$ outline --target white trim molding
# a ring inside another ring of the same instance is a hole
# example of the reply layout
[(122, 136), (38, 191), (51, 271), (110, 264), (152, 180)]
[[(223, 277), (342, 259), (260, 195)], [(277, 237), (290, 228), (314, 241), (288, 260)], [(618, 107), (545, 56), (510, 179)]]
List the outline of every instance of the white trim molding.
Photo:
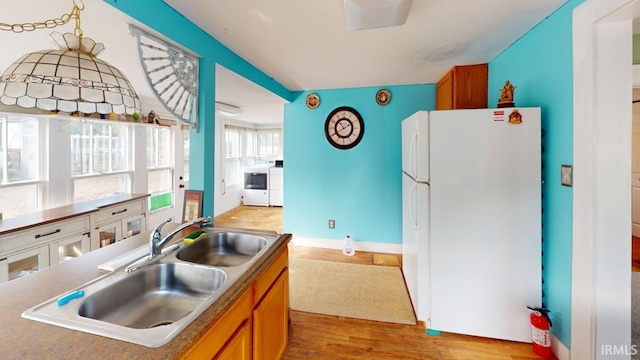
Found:
[[(636, 6), (639, 0), (587, 0), (574, 10), (573, 23), (574, 165), (571, 338), (571, 358), (583, 360), (610, 358), (599, 350), (604, 346), (624, 347), (630, 343), (631, 318), (630, 303), (631, 274), (628, 263), (631, 256), (631, 209), (630, 205), (631, 143), (631, 89), (632, 85), (631, 50), (632, 20), (640, 14)], [(628, 359), (625, 355), (615, 358)]]
[(569, 348), (563, 343), (552, 333), (551, 334), (551, 343), (552, 353), (556, 356), (558, 360), (570, 360), (571, 358), (571, 353)]
[[(354, 239), (354, 245), (356, 252), (360, 251), (393, 254), (402, 254), (402, 244), (386, 243), (359, 241), (358, 239)], [(330, 249), (342, 249), (343, 240), (337, 239), (315, 238), (298, 236), (293, 234), (292, 239), (292, 243), (297, 246), (312, 247)]]

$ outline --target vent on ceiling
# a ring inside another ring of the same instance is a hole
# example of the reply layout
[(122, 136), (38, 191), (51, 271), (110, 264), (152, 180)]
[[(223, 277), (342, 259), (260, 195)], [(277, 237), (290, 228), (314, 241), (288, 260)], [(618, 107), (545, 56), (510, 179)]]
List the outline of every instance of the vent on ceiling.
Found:
[(412, 0), (344, 0), (345, 13), (347, 25), (347, 29), (350, 31), (390, 26), (402, 25), (406, 22), (410, 8)]

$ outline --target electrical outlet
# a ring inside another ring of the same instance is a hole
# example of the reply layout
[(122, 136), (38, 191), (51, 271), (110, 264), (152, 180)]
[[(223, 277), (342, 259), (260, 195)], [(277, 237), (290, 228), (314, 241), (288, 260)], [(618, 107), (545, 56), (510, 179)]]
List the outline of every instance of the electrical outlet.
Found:
[(335, 220), (329, 220), (328, 223), (328, 225), (330, 229), (334, 229), (335, 227)]

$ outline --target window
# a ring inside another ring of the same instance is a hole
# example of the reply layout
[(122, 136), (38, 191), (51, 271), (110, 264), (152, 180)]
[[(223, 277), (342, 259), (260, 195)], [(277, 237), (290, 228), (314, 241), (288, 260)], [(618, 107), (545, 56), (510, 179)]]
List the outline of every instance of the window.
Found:
[(189, 157), (190, 147), (190, 132), (188, 128), (182, 130), (183, 136), (183, 174), (184, 184), (186, 188), (188, 188), (189, 178), (189, 161), (190, 155)]
[(225, 182), (226, 186), (231, 187), (237, 186), (242, 187), (242, 166), (241, 137), (242, 133), (239, 129), (229, 128), (225, 130), (225, 146), (226, 150), (225, 157)]
[(73, 182), (74, 190), (74, 202), (81, 202), (104, 197), (119, 193), (125, 192), (128, 187), (128, 182), (129, 178), (128, 174), (114, 174), (112, 175), (103, 175), (99, 176), (75, 178)]
[(11, 116), (0, 115), (0, 210), (5, 218), (36, 211), (41, 207), (40, 187), (43, 179), (46, 142), (44, 138), (46, 122), (38, 118), (31, 117)]
[(129, 150), (129, 132), (131, 125), (115, 123), (93, 122), (72, 122), (70, 126), (71, 168), (74, 190), (74, 202), (90, 200), (118, 193), (127, 193), (130, 181)]
[(146, 128), (147, 140), (147, 152), (148, 190), (151, 195), (150, 202), (150, 210), (153, 211), (169, 207), (173, 205), (173, 170), (171, 158), (172, 150), (171, 143), (171, 129), (167, 127), (154, 127)]
[(274, 161), (280, 157), (280, 139), (281, 129), (262, 129), (257, 131), (257, 141), (258, 157), (262, 160)]
[(226, 124), (225, 127), (225, 154), (224, 171), (226, 188), (239, 189), (243, 188), (244, 175), (243, 174), (243, 169), (254, 164), (273, 161), (282, 158), (281, 151), (281, 135), (282, 129), (278, 128), (270, 129), (257, 129)]
[(41, 168), (43, 163), (41, 154), (44, 147), (39, 145), (40, 139), (39, 122), (37, 118), (0, 117), (0, 157), (1, 161), (0, 172), (0, 184), (6, 184), (20, 182), (40, 180)]
[[(62, 114), (49, 116), (0, 113), (0, 212), (4, 218), (8, 218), (45, 209), (51, 207), (91, 200), (120, 193), (141, 192), (157, 195), (152, 209), (166, 208), (174, 205), (175, 149), (174, 128), (88, 118), (75, 118)], [(180, 145), (185, 147), (185, 171), (188, 171), (189, 132), (184, 130), (184, 138)], [(133, 182), (135, 175), (140, 177)]]

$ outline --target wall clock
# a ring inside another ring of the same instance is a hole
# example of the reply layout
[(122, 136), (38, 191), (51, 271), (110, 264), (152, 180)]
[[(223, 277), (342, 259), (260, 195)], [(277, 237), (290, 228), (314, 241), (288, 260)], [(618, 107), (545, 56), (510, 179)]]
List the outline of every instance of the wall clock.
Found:
[(361, 141), (364, 134), (364, 123), (361, 115), (354, 109), (350, 107), (338, 107), (331, 112), (328, 116), (325, 123), (325, 135), (330, 144), (339, 149), (343, 149), (344, 150), (353, 148)]

